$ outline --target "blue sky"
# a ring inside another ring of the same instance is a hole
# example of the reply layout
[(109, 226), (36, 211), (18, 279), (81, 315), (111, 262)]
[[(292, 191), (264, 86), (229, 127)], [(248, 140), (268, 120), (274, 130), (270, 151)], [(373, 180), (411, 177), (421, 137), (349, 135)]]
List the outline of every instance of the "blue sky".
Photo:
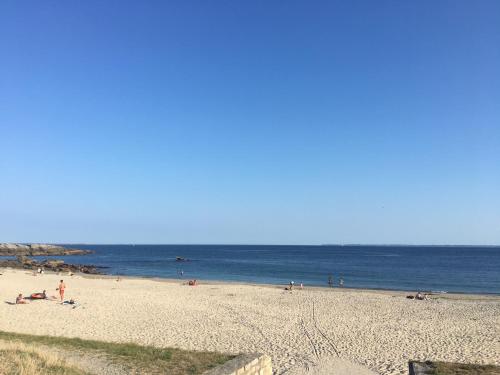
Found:
[(0, 3), (0, 58), (0, 241), (119, 243), (230, 243), (307, 244), (336, 243), (481, 244), (500, 244), (500, 1), (466, 1), (133, 1), (114, 1), (4, 1)]

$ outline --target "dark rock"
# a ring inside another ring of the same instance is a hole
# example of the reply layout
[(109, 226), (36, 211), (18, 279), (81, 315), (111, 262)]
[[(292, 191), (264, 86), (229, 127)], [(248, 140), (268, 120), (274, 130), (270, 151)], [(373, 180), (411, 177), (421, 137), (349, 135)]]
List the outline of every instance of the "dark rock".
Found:
[(27, 269), (37, 270), (39, 268), (50, 271), (55, 272), (65, 272), (76, 273), (80, 272), (88, 274), (102, 274), (100, 269), (105, 267), (100, 267), (92, 265), (68, 264), (61, 260), (46, 260), (42, 262), (38, 262), (32, 259), (28, 258), (24, 256), (18, 256), (16, 260), (10, 260), (0, 261), (0, 267), (5, 267)]
[(94, 252), (89, 250), (71, 249), (60, 246), (55, 245), (39, 244), (29, 244), (31, 245), (20, 244), (0, 243), (0, 256), (16, 256), (20, 255), (29, 256), (45, 256), (78, 255), (84, 255), (89, 254)]
[(18, 255), (16, 258), (18, 262), (22, 264), (22, 265), (29, 266), (34, 265), (32, 264), (36, 263), (34, 260), (23, 255)]
[(49, 260), (42, 262), (40, 265), (46, 268), (52, 269), (56, 269), (65, 266), (64, 261), (60, 260)]

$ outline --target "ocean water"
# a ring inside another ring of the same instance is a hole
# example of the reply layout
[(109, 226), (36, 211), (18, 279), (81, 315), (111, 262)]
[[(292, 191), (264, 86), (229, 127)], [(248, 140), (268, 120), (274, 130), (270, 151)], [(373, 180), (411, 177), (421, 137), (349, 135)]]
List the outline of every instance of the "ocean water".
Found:
[[(84, 256), (58, 257), (70, 263), (81, 263), (109, 267), (103, 271), (111, 274), (174, 278), (179, 278), (182, 269), (184, 279), (219, 280), (259, 283), (286, 284), (292, 280), (297, 284), (320, 286), (328, 286), (328, 276), (333, 275), (334, 282), (338, 285), (339, 277), (343, 278), (345, 287), (405, 290), (414, 291), (418, 290), (451, 292), (500, 294), (500, 247), (426, 246), (311, 246), (193, 245), (94, 245), (64, 244), (69, 247), (93, 250), (95, 254)], [(187, 258), (188, 262), (176, 262), (176, 256)]]

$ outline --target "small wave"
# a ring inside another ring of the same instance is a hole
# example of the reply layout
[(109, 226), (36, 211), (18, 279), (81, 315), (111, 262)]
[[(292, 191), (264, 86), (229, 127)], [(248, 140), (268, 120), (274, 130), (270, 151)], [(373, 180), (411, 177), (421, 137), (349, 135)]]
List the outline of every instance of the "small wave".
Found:
[(379, 256), (388, 257), (401, 257), (401, 255), (399, 254), (383, 254), (385, 255), (381, 255)]
[(367, 253), (363, 253), (365, 254), (360, 254), (357, 256), (375, 257), (401, 257), (401, 254), (385, 254)]

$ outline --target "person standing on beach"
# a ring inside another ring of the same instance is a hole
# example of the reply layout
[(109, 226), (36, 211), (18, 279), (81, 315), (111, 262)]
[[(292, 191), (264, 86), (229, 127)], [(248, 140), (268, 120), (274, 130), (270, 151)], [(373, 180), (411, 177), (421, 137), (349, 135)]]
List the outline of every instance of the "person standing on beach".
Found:
[(329, 287), (333, 287), (333, 276), (331, 275), (329, 275), (328, 279), (328, 283)]
[(64, 294), (66, 287), (63, 280), (60, 280), (59, 288), (55, 289), (59, 291), (61, 303), (63, 303), (64, 298)]

